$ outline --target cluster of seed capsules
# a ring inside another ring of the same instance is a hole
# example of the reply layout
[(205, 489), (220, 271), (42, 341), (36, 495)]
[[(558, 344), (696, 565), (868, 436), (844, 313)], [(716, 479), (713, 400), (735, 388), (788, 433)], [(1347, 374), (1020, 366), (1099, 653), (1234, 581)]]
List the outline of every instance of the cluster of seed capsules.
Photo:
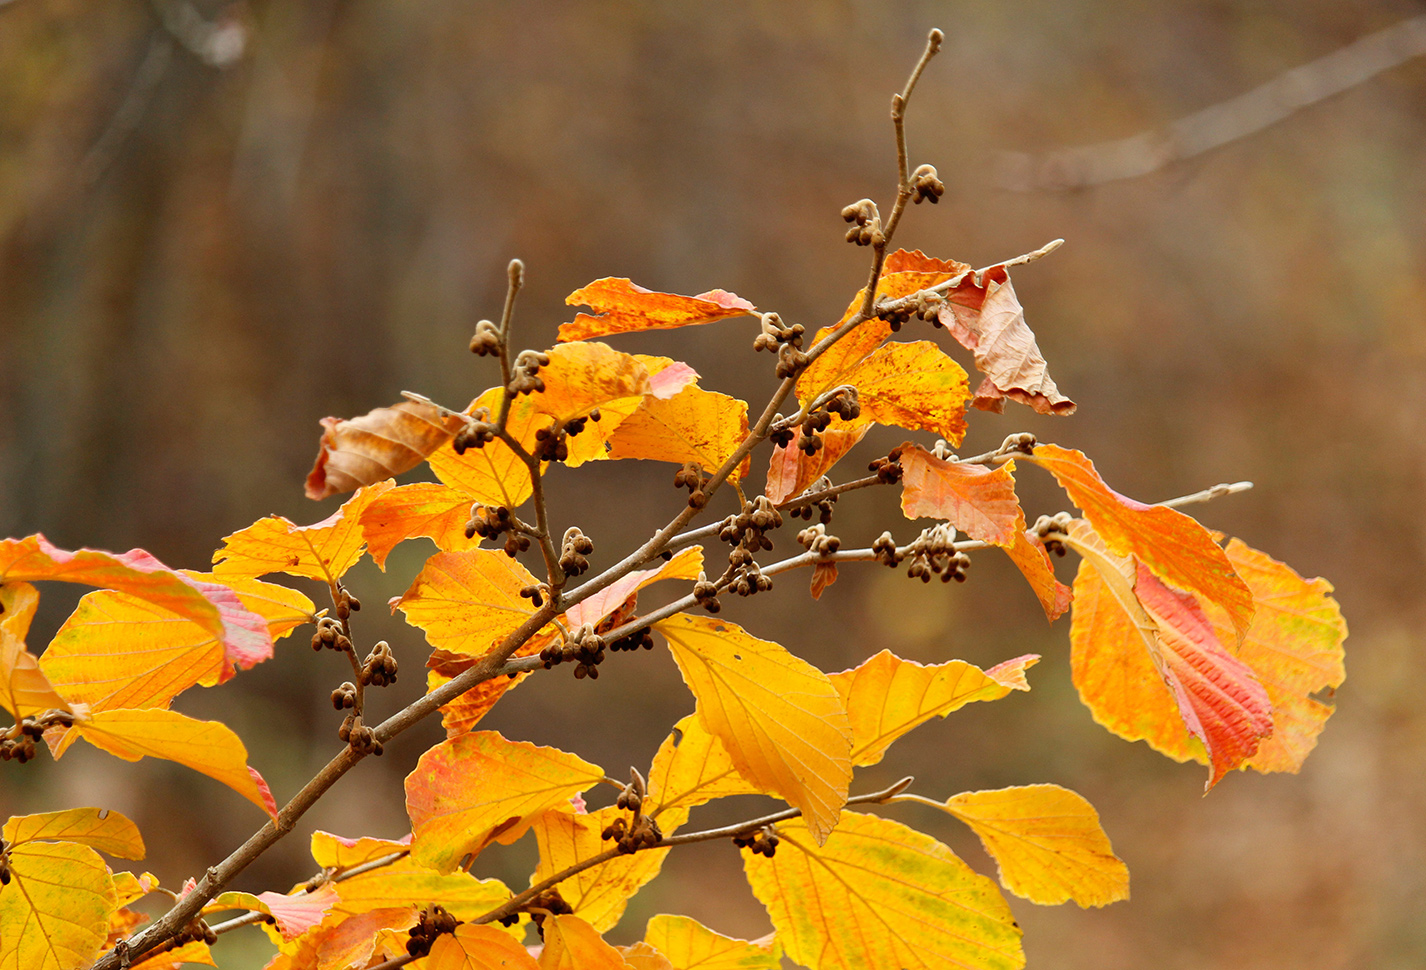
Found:
[(28, 716), (21, 719), (4, 737), (0, 737), (0, 761), (16, 761), (23, 764), (34, 758), (37, 752), (37, 743), (47, 729), (52, 726), (68, 728), (74, 724), (73, 715), (64, 711), (52, 710), (37, 716)]
[(453, 933), (462, 922), (440, 905), (433, 905), (420, 911), (416, 924), (409, 929), (406, 949), (409, 956), (419, 958), (427, 955), (436, 938), (441, 935)]
[(824, 445), (822, 433), (830, 427), (834, 416), (846, 421), (856, 420), (861, 414), (858, 393), (855, 387), (848, 386), (835, 389), (828, 397), (805, 415), (799, 423), (792, 423), (780, 415), (776, 417), (769, 433), (770, 440), (779, 448), (786, 448), (796, 441), (797, 447), (809, 456), (815, 455)]
[(707, 499), (706, 489), (711, 482), (711, 477), (704, 472), (701, 466), (693, 462), (687, 462), (674, 474), (674, 486), (678, 488), (685, 488), (690, 492), (688, 502), (689, 506), (695, 509), (701, 509), (706, 505)]
[(502, 550), (512, 559), (530, 548), (531, 542), (530, 537), (520, 530), (519, 526), (508, 508), (501, 506), (486, 506), (478, 503), (472, 506), (471, 515), (465, 526), (465, 534), (468, 539), (478, 536), (483, 539), (495, 538), (502, 534), (508, 534)]
[(947, 525), (941, 524), (922, 531), (921, 535), (903, 550), (899, 550), (890, 532), (883, 532), (873, 543), (871, 547), (879, 562), (894, 568), (909, 559), (907, 577), (920, 579), (927, 584), (938, 574), (943, 582), (965, 582), (971, 561), (967, 554), (954, 548), (956, 530)]
[[(526, 903), (523, 909), (528, 910), (541, 939), (545, 939), (543, 924), (547, 915), (569, 915), (573, 913), (573, 909), (568, 902), (563, 899), (557, 887), (552, 887), (538, 894)], [(517, 912), (500, 918), (501, 925), (514, 926), (519, 920), (519, 913)]]
[(752, 832), (733, 836), (732, 841), (737, 848), (748, 848), (755, 854), (760, 854), (768, 858), (772, 858), (780, 840), (772, 826), (766, 826)]
[(629, 817), (617, 816), (601, 831), (601, 838), (605, 841), (615, 841), (620, 854), (631, 854), (642, 848), (652, 848), (662, 841), (663, 836), (656, 822), (651, 818), (642, 814), (643, 801), (646, 795), (646, 785), (641, 775), (634, 769), (630, 783), (621, 791), (616, 801), (616, 807), (631, 812)]

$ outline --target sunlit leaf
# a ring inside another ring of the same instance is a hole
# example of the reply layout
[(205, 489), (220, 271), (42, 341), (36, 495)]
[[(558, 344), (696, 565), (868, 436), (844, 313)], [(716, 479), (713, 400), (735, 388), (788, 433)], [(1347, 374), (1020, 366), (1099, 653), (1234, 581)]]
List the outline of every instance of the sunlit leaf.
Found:
[[(636, 410), (616, 429), (610, 439), (610, 458), (635, 458), (666, 461), (675, 463), (696, 462), (709, 474), (720, 467), (737, 449), (748, 434), (747, 404), (735, 398), (690, 385), (666, 401), (647, 396)], [(729, 475), (729, 481), (736, 481), (748, 472), (749, 460), (745, 458)]]
[(989, 791), (966, 792), (952, 797), (945, 804), (945, 810), (971, 827), (998, 865), (1002, 884), (1014, 894), (1043, 905), (1056, 905), (1072, 899), (1082, 907), (1100, 906), (1129, 897), (1129, 870), (1114, 853), (1094, 807), (1079, 794), (1056, 785), (1040, 784)]
[(135, 860), (144, 858), (145, 848), (137, 826), (122, 814), (111, 810), (94, 808), (78, 808), (10, 818), (0, 830), (0, 839), (12, 847), (33, 841), (71, 842), (85, 845), (116, 857)]
[(68, 701), (58, 693), (43, 672), (38, 659), (26, 647), (25, 640), (38, 603), (38, 592), (32, 585), (22, 582), (13, 582), (0, 585), (0, 668), (0, 704), (17, 722), (25, 717), (52, 709), (72, 713), (73, 709)]
[(397, 955), (406, 956), (404, 941), (408, 938), (406, 932), (416, 921), (418, 908), (414, 903), (403, 906), (394, 905), (368, 910), (352, 916), (330, 916), (320, 924), (293, 940), (280, 943), (278, 956), (266, 966), (266, 970), (348, 970), (355, 967), (365, 967)]
[(338, 917), (348, 917), (389, 907), (441, 905), (459, 919), (471, 920), (509, 900), (512, 894), (506, 886), (496, 879), (479, 879), (465, 872), (439, 873), (407, 857), (380, 868), (335, 883), (338, 899), (327, 922), (335, 923)]
[(820, 434), (823, 444), (814, 454), (809, 455), (798, 445), (802, 438), (800, 425), (793, 428), (793, 440), (785, 447), (773, 447), (769, 462), (765, 494), (774, 504), (780, 504), (803, 493), (823, 476), (863, 438), (871, 426), (869, 422), (858, 422), (850, 425), (838, 420)]
[(174, 711), (152, 708), (141, 710), (125, 709), (102, 711), (76, 722), (75, 727), (81, 737), (97, 747), (127, 761), (136, 761), (146, 756), (177, 762), (221, 782), (239, 793), (272, 817), (276, 817), (276, 806), (268, 786), (257, 772), (247, 766), (247, 752), (242, 742), (232, 730), (220, 722), (196, 720)]
[(414, 835), (412, 858), (441, 872), (451, 872), (465, 855), (480, 852), (491, 840), (509, 845), (528, 829), (535, 816), (584, 791), (603, 777), (603, 770), (569, 753), (524, 742), (509, 742), (495, 732), (477, 731), (444, 741), (426, 752), (406, 780), (406, 803)]
[(424, 964), (425, 970), (537, 970), (538, 964), (525, 947), (500, 930), (490, 926), (465, 923), (456, 927), (454, 934), (443, 934), (436, 939)]
[(1020, 943), (1021, 931), (993, 881), (975, 873), (941, 843), (898, 822), (848, 811), (822, 847), (818, 847), (800, 819), (778, 824), (779, 846), (770, 860), (744, 850), (744, 867), (753, 892), (766, 909), (790, 960), (814, 970), (868, 970), (872, 968), (925, 968), (960, 967), (978, 970), (1017, 970), (1025, 965)]
[(1028, 690), (1022, 671), (1038, 662), (1038, 655), (1028, 655), (987, 671), (959, 659), (929, 666), (898, 658), (885, 648), (856, 668), (828, 676), (845, 703), (853, 737), (851, 762), (860, 768), (880, 762), (892, 742), (932, 718), (945, 716), (968, 703), (1001, 699), (1014, 690)]
[(544, 925), (544, 945), (538, 965), (541, 970), (628, 970), (628, 966), (619, 951), (605, 941), (591, 925), (576, 915), (560, 915), (546, 918)]
[(89, 548), (71, 552), (58, 549), (38, 534), (22, 539), (0, 539), (0, 585), (45, 580), (72, 582), (122, 591), (195, 622), (220, 639), (229, 659), (240, 666), (249, 666), (271, 655), (272, 639), (262, 618), (245, 608), (233, 591), (221, 585), (201, 581), (170, 569), (140, 548), (119, 555)]
[(677, 553), (669, 560), (649, 569), (632, 571), (608, 586), (569, 608), (565, 615), (567, 625), (575, 629), (585, 624), (594, 624), (618, 610), (628, 598), (652, 583), (667, 579), (696, 580), (703, 569), (703, 550), (701, 546), (690, 546)]
[(710, 618), (675, 615), (653, 626), (665, 636), (682, 674), (698, 702), (698, 715), (709, 732), (720, 740), (742, 777), (764, 791), (778, 795), (803, 811), (816, 838), (822, 841), (835, 825), (846, 796), (851, 774), (850, 747), (851, 733), (842, 700), (826, 675), (775, 643), (754, 638), (739, 627)]
[(1083, 453), (1050, 445), (1038, 445), (1031, 459), (1051, 471), (1072, 502), (1082, 510), (1110, 552), (1120, 556), (1133, 556), (1166, 583), (1223, 607), (1231, 616), (1239, 638), (1246, 632), (1253, 615), (1253, 595), (1207, 529), (1185, 514), (1163, 506), (1151, 506), (1132, 500), (1109, 488)]
[(617, 947), (629, 970), (676, 970), (672, 963), (654, 947), (646, 942), (641, 941), (630, 945)]
[(277, 572), (334, 583), (361, 558), (365, 540), (360, 524), (361, 515), (375, 499), (395, 486), (392, 482), (384, 481), (363, 488), (326, 519), (308, 526), (299, 526), (280, 516), (267, 517), (225, 538), (223, 547), (213, 554), (214, 572), (221, 577), (230, 574), (257, 576)]
[[(459, 695), (451, 702), (441, 707), (442, 723), (448, 738), (456, 737), (471, 730), (507, 692), (520, 684), (529, 676), (529, 672), (521, 672), (514, 677), (500, 676), (488, 679)], [(433, 691), (478, 662), (480, 658), (449, 655), (444, 651), (437, 651), (431, 658), (432, 669), (427, 674), (427, 693)], [(531, 637), (511, 655), (512, 659), (539, 654), (555, 637), (558, 631), (548, 630)], [(437, 664), (438, 655), (444, 662)]]
[(1071, 588), (1060, 582), (1056, 576), (1043, 542), (1022, 529), (1014, 535), (1012, 544), (1006, 551), (1009, 557), (1029, 583), (1049, 621), (1053, 622), (1069, 610), (1072, 600)]
[[(561, 895), (575, 913), (602, 933), (617, 924), (630, 898), (658, 874), (669, 849), (643, 849), (633, 854), (622, 854), (609, 861), (582, 871), (558, 884)], [(612, 806), (593, 813), (574, 813), (567, 805), (544, 813), (537, 818), (532, 827), (539, 847), (540, 861), (531, 879), (532, 885), (613, 847), (614, 842), (602, 840), (601, 832), (617, 817), (628, 817), (626, 810)], [(673, 812), (658, 825), (668, 834), (686, 818), (686, 813)]]
[(202, 908), (204, 914), (236, 909), (258, 912), (274, 918), (278, 932), (284, 940), (292, 940), (321, 923), (339, 899), (334, 885), (328, 884), (311, 891), (286, 895), (269, 891), (259, 894), (229, 891), (220, 894)]
[(857, 387), (861, 409), (861, 420), (913, 430), (928, 431), (954, 444), (961, 442), (966, 430), (965, 408), (970, 398), (967, 376), (963, 368), (930, 341), (887, 343), (872, 353), (854, 368), (840, 375), (839, 382)]
[(773, 944), (765, 944), (728, 937), (711, 930), (689, 917), (672, 915), (656, 915), (649, 920), (644, 937), (645, 942), (657, 948), (677, 970), (777, 970), (781, 965), (780, 948)]
[[(496, 439), (480, 447), (472, 447), (459, 454), (448, 444), (429, 455), (430, 467), (440, 481), (468, 497), (468, 501), (494, 506), (504, 506), (514, 510), (530, 498), (533, 488), (529, 470), (523, 459), (502, 440)], [(550, 425), (552, 418), (538, 412), (530, 395), (516, 397), (511, 403), (505, 429), (518, 441), (533, 440), (535, 432)], [(487, 409), (492, 419), (497, 415), (504, 395), (503, 389), (497, 387), (484, 392), (466, 409), (472, 413), (481, 408)]]
[[(1316, 692), (1338, 688), (1345, 679), (1343, 642), (1348, 631), (1329, 583), (1321, 579), (1305, 580), (1287, 566), (1233, 538), (1225, 549), (1228, 557), (1253, 592), (1257, 611), (1236, 656), (1252, 668), (1266, 689), (1273, 711), (1273, 735), (1264, 741), (1246, 766), (1262, 772), (1281, 771), (1296, 772), (1314, 746), (1333, 708), (1312, 696)], [(1221, 639), (1227, 635), (1225, 618), (1219, 614), (1212, 617)]]
[(354, 419), (324, 418), (318, 456), (306, 482), (305, 492), (309, 499), (319, 500), (393, 477), (414, 467), (451, 438), (465, 424), (461, 418), (446, 414), (434, 405), (407, 400), (390, 407), (379, 408)]
[(0, 888), (0, 970), (73, 970), (90, 965), (107, 939), (110, 916), (117, 907), (115, 890), (107, 866), (93, 848), (69, 842), (32, 841), (7, 849), (9, 882)]
[(397, 853), (409, 850), (410, 836), (400, 840), (393, 840), (365, 837), (350, 839), (319, 830), (313, 833), (310, 843), (312, 855), (318, 866), (324, 869), (346, 869)]
[(559, 325), (559, 341), (581, 340), (611, 334), (658, 329), (668, 329), (713, 322), (718, 320), (756, 313), (754, 305), (727, 291), (713, 290), (692, 298), (648, 290), (624, 278), (603, 278), (571, 293), (564, 302), (570, 306), (588, 305), (595, 314), (579, 313), (573, 322)]
[(976, 367), (987, 376), (975, 392), (974, 407), (990, 411), (1003, 412), (1005, 398), (1016, 400), (1043, 414), (1070, 415), (1077, 406), (1061, 393), (1049, 375), (1046, 362), (1024, 317), (1024, 313), (1004, 267), (997, 266), (980, 273), (966, 274), (947, 294), (939, 314), (939, 320), (957, 341), (974, 353)]
[(681, 718), (661, 745), (653, 761), (648, 780), (647, 813), (656, 818), (665, 833), (671, 832), (680, 818), (691, 808), (717, 798), (733, 795), (757, 793), (760, 789), (743, 778), (720, 741), (707, 730), (697, 713)]
[(1004, 547), (1012, 546), (1016, 532), (1024, 532), (1024, 517), (1014, 490), (1013, 461), (991, 468), (983, 465), (942, 460), (919, 446), (909, 443), (902, 446), (900, 460), (903, 471), (902, 512), (909, 518), (928, 517), (946, 521), (972, 538)]
[(409, 623), (423, 630), (432, 645), (457, 654), (473, 657), (482, 655), (528, 619), (536, 610), (532, 600), (519, 596), (521, 590), (538, 582), (522, 564), (500, 551), (473, 549), (459, 552), (444, 552), (433, 555), (397, 603)]
[[(538, 371), (546, 390), (530, 395), (537, 412), (552, 419), (557, 427), (563, 427), (572, 420), (589, 416), (595, 409), (601, 413), (598, 421), (588, 420), (580, 433), (569, 437), (567, 444), (569, 455), (563, 464), (573, 468), (587, 461), (606, 457), (606, 444), (617, 429), (653, 391), (649, 370), (640, 358), (614, 350), (605, 344), (596, 342), (577, 342), (558, 345), (548, 352), (550, 362)], [(529, 451), (537, 445), (533, 437), (521, 442)]]
[(479, 537), (466, 538), (465, 528), (470, 516), (472, 499), (464, 493), (441, 483), (421, 482), (396, 487), (377, 497), (362, 513), (360, 523), (369, 552), (378, 566), (384, 570), (387, 557), (399, 542), (420, 536), (429, 537), (442, 551), (459, 551), (476, 547), (480, 541)]

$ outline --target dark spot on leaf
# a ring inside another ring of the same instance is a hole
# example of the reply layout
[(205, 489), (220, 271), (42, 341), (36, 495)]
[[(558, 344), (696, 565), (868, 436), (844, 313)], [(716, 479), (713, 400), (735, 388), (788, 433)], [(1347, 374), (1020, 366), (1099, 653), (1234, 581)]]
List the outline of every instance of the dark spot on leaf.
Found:
[(673, 727), (671, 734), (673, 741), (673, 745), (676, 749), (680, 745), (684, 737), (684, 732), (679, 727)]
[(740, 654), (735, 654), (733, 655), (735, 660), (740, 661), (743, 659)]

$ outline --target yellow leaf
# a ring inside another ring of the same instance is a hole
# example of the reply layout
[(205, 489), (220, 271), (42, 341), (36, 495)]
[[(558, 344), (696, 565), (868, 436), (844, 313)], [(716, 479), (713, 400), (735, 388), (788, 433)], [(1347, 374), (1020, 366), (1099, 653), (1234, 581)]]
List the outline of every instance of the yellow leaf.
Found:
[(99, 712), (74, 724), (80, 736), (95, 746), (127, 761), (136, 761), (146, 756), (177, 762), (217, 780), (241, 794), (272, 817), (276, 817), (276, 806), (268, 786), (257, 772), (247, 766), (247, 751), (236, 733), (220, 722), (200, 721), (173, 711), (158, 709), (133, 710), (120, 709)]
[(756, 639), (735, 625), (709, 618), (676, 615), (654, 625), (665, 637), (684, 678), (698, 702), (698, 715), (709, 732), (718, 738), (742, 776), (763, 791), (777, 794), (802, 811), (817, 840), (824, 840), (835, 825), (846, 798), (851, 775), (851, 732), (842, 700), (826, 675), (776, 643)]
[(414, 835), (412, 858), (442, 872), (451, 872), (465, 855), (480, 852), (491, 840), (510, 845), (528, 829), (535, 816), (588, 789), (603, 777), (603, 770), (569, 753), (524, 742), (510, 742), (494, 732), (476, 731), (445, 741), (428, 750), (405, 781), (406, 801)]
[(675, 828), (665, 816), (682, 817), (691, 808), (717, 798), (734, 795), (758, 793), (759, 788), (743, 779), (721, 742), (708, 731), (697, 713), (680, 720), (660, 747), (653, 761), (648, 780), (648, 799), (653, 808), (647, 813), (656, 818), (666, 834)]
[(933, 717), (944, 717), (968, 703), (1001, 699), (1014, 690), (1028, 690), (1022, 671), (1038, 662), (1039, 656), (1027, 655), (988, 671), (956, 659), (932, 667), (899, 658), (884, 649), (857, 668), (830, 675), (831, 681), (845, 703), (853, 734), (852, 763), (859, 767), (879, 763), (892, 742)]
[(500, 930), (490, 926), (466, 923), (456, 927), (454, 934), (443, 934), (436, 939), (424, 964), (425, 970), (536, 970), (539, 966), (524, 946)]
[(118, 812), (95, 808), (78, 808), (54, 812), (10, 818), (0, 830), (0, 838), (11, 847), (33, 841), (59, 841), (83, 844), (112, 856), (135, 860), (144, 858), (145, 848), (138, 829), (133, 822)]
[(445, 551), (457, 551), (476, 547), (480, 541), (479, 537), (466, 538), (465, 529), (470, 516), (472, 502), (469, 496), (442, 483), (419, 482), (393, 488), (377, 498), (362, 513), (360, 521), (369, 552), (379, 568), (384, 570), (387, 557), (398, 543), (419, 536), (431, 538), (438, 548)]
[(619, 951), (605, 941), (591, 925), (578, 917), (570, 915), (561, 915), (546, 918), (543, 925), (545, 942), (538, 965), (541, 970), (627, 970), (628, 966)]
[(630, 970), (676, 970), (671, 962), (652, 945), (642, 941), (628, 946), (622, 946), (617, 948)]
[[(602, 933), (617, 924), (630, 898), (657, 875), (669, 849), (644, 849), (623, 855), (574, 875), (559, 884), (560, 894), (576, 914)], [(601, 832), (617, 817), (628, 818), (625, 810), (612, 806), (593, 813), (575, 813), (566, 806), (542, 813), (532, 826), (539, 848), (539, 864), (531, 880), (532, 885), (613, 847), (615, 842), (602, 840)], [(686, 812), (674, 813), (659, 825), (666, 835), (686, 818)]]
[(929, 340), (907, 343), (892, 342), (881, 347), (840, 378), (840, 382), (857, 387), (862, 420), (913, 430), (929, 431), (957, 446), (966, 432), (965, 408), (971, 398), (966, 371)]
[(364, 837), (353, 839), (344, 838), (318, 829), (311, 837), (311, 853), (318, 866), (324, 869), (330, 868), (340, 870), (349, 868), (396, 853), (409, 850), (409, 839), (401, 841)]
[(113, 882), (106, 865), (94, 849), (74, 843), (33, 841), (7, 849), (9, 882), (0, 889), (0, 970), (71, 970), (90, 965), (107, 939), (110, 916), (118, 908)]
[[(538, 371), (546, 389), (530, 395), (537, 412), (550, 418), (561, 428), (573, 420), (588, 416), (597, 408), (600, 412), (600, 421), (589, 420), (582, 431), (566, 440), (569, 454), (564, 464), (569, 467), (605, 457), (610, 436), (652, 390), (649, 371), (640, 358), (617, 351), (603, 343), (582, 341), (557, 345), (548, 351), (550, 362)], [(536, 443), (533, 437), (521, 442), (529, 451)]]
[[(533, 494), (529, 470), (522, 458), (503, 441), (496, 439), (478, 448), (472, 447), (458, 455), (450, 443), (429, 455), (428, 462), (440, 481), (467, 496), (468, 501), (515, 510)], [(530, 396), (519, 396), (512, 401), (505, 428), (518, 441), (532, 439), (536, 430), (549, 426), (550, 418), (538, 413)], [(466, 411), (470, 413), (485, 407), (493, 420), (498, 413), (504, 392), (502, 388), (492, 388), (475, 400)]]
[(24, 717), (53, 709), (72, 713), (73, 709), (67, 700), (56, 692), (43, 672), (39, 661), (26, 647), (25, 640), (38, 603), (38, 591), (25, 581), (0, 584), (0, 654), (0, 705), (12, 715), (17, 723)]
[(746, 850), (743, 863), (752, 890), (765, 907), (790, 960), (816, 970), (865, 970), (887, 968), (918, 970), (957, 966), (979, 970), (1017, 970), (1025, 965), (1019, 929), (1006, 902), (991, 880), (975, 873), (941, 843), (898, 822), (848, 811), (820, 849), (799, 819), (776, 825), (780, 842), (770, 860)]
[(1056, 905), (1072, 899), (1082, 907), (1100, 906), (1129, 897), (1129, 874), (1126, 866), (1114, 853), (1093, 806), (1079, 794), (1056, 785), (1040, 784), (990, 791), (964, 792), (945, 802), (945, 810), (971, 827), (998, 865), (1002, 884), (1014, 894), (1043, 905)]
[(269, 516), (225, 538), (223, 547), (213, 554), (214, 571), (220, 578), (228, 575), (257, 576), (278, 572), (333, 583), (361, 558), (365, 541), (360, 524), (361, 515), (372, 501), (395, 486), (388, 479), (362, 488), (329, 517), (313, 525), (299, 526), (282, 516)]
[(338, 899), (327, 921), (336, 922), (338, 918), (358, 915), (389, 907), (441, 905), (459, 919), (470, 921), (512, 898), (510, 890), (497, 879), (479, 879), (465, 872), (438, 873), (408, 858), (336, 883)]
[(473, 549), (460, 552), (446, 552), (434, 554), (397, 604), (411, 624), (423, 630), (431, 645), (464, 656), (479, 657), (528, 619), (536, 610), (532, 600), (520, 597), (521, 590), (538, 582), (522, 564), (500, 551)]
[(658, 949), (677, 970), (777, 970), (781, 965), (780, 947), (723, 936), (688, 917), (671, 915), (657, 915), (649, 920), (643, 940)]
[[(632, 458), (667, 461), (676, 463), (695, 462), (710, 474), (719, 468), (739, 447), (748, 434), (747, 403), (732, 397), (690, 385), (665, 401), (652, 396), (644, 398), (637, 410), (619, 425), (610, 438), (610, 457), (615, 459)], [(736, 482), (749, 471), (750, 461), (746, 458), (729, 474), (729, 481)]]

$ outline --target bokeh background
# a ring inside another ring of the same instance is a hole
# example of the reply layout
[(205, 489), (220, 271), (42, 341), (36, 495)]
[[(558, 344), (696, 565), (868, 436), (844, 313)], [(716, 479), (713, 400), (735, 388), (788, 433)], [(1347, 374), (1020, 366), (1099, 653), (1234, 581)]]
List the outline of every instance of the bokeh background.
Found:
[[(354, 416), (412, 389), (459, 406), (493, 381), (493, 365), (464, 350), (476, 319), (498, 314), (509, 257), (529, 267), (516, 325), (523, 345), (548, 346), (574, 288), (611, 274), (674, 293), (727, 288), (810, 328), (835, 320), (864, 276), (866, 252), (843, 244), (839, 208), (863, 196), (890, 197), (895, 157), (887, 106), (933, 25), (949, 34), (909, 109), (911, 161), (937, 164), (948, 195), (909, 214), (900, 243), (982, 266), (1064, 236), (1062, 250), (1016, 274), (1016, 285), (1060, 387), (1080, 404), (1072, 419), (973, 415), (968, 454), (1021, 429), (1087, 451), (1119, 491), (1150, 501), (1241, 478), (1258, 487), (1198, 511), (1203, 520), (1334, 584), (1352, 630), (1338, 712), (1300, 776), (1233, 775), (1203, 798), (1204, 768), (1175, 764), (1096, 728), (1069, 684), (1067, 620), (1049, 628), (1011, 567), (980, 555), (966, 587), (925, 587), (876, 566), (850, 570), (815, 608), (799, 576), (780, 579), (774, 594), (728, 605), (729, 617), (835, 671), (886, 647), (923, 662), (957, 657), (984, 664), (1035, 651), (1034, 690), (923, 727), (855, 785), (864, 791), (911, 772), (928, 795), (1048, 780), (1092, 800), (1133, 876), (1133, 900), (1093, 912), (1013, 902), (1032, 968), (1412, 968), (1426, 964), (1426, 677), (1421, 638), (1426, 602), (1426, 57), (1412, 60), (1251, 136), (1136, 179), (1062, 192), (1003, 190), (1001, 152), (1045, 152), (1132, 135), (1229, 98), (1426, 9), (1407, 0), (1270, 0), (722, 3), (241, 0), (0, 1), (0, 532), (120, 550), (141, 545), (172, 565), (204, 567), (221, 537), (270, 512), (312, 522), (331, 513), (300, 494), (324, 415)], [(97, 803), (132, 815), (148, 837), (148, 867), (173, 886), (236, 846), (262, 819), (228, 790), (179, 768), (76, 750), (63, 761), (0, 767), (0, 809), (15, 813)], [(559, 671), (514, 691), (486, 722), (512, 736), (569, 748), (619, 774), (647, 760), (691, 700), (664, 652), (610, 662), (596, 685)], [(349, 673), (308, 650), (299, 633), (268, 664), (177, 706), (234, 725), (282, 800), (338, 747), (327, 693)], [(312, 874), (303, 839), (316, 826), (349, 835), (405, 832), (400, 780), (440, 730), (427, 724), (359, 767), (302, 821), (299, 832), (242, 876), (240, 889), (283, 888)], [(583, 525), (605, 564), (679, 507), (669, 466), (632, 462), (550, 474), (555, 521)], [(726, 843), (675, 852), (614, 935), (631, 941), (654, 911), (687, 912), (723, 932), (757, 937), (769, 929)], [(775, 384), (746, 319), (678, 333), (614, 338), (621, 349), (687, 358), (712, 388), (759, 397)], [(889, 491), (844, 499), (836, 529), (847, 538), (914, 534)], [(377, 703), (392, 711), (419, 692), (421, 637), (367, 609), (357, 631), (393, 640), (404, 673)], [(373, 606), (402, 591), (430, 550), (424, 540), (399, 549), (384, 575), (366, 562), (349, 584)], [(994, 871), (970, 835), (937, 813), (898, 806), (891, 814), (940, 836), (982, 871)], [(260, 967), (271, 948), (251, 930), (224, 938), (224, 968)], [(527, 839), (477, 870), (522, 886), (534, 858)], [(49, 585), (32, 646), (41, 647), (80, 592)], [(1064, 503), (1030, 468), (1021, 477), (1030, 517)], [(869, 457), (900, 438), (890, 432), (864, 446)]]

